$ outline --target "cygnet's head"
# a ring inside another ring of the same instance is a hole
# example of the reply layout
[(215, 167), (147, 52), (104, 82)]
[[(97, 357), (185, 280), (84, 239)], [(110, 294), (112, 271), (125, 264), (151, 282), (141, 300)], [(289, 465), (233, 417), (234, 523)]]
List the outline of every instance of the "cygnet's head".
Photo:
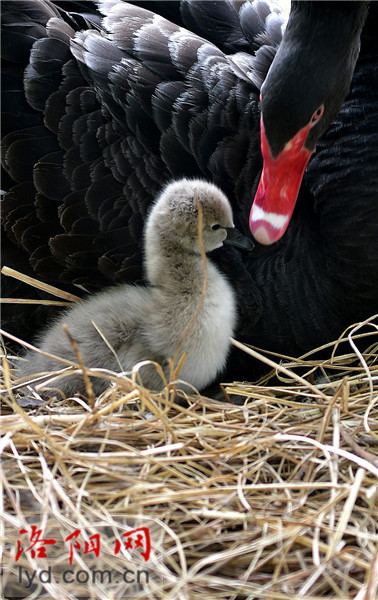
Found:
[(221, 190), (214, 185), (202, 180), (181, 179), (166, 186), (152, 209), (147, 225), (147, 231), (153, 228), (156, 233), (173, 243), (181, 246), (191, 252), (200, 253), (200, 248), (198, 236), (198, 203), (202, 208), (202, 234), (205, 251), (209, 252), (222, 245), (227, 236), (227, 228), (234, 228), (231, 207), (228, 200)]

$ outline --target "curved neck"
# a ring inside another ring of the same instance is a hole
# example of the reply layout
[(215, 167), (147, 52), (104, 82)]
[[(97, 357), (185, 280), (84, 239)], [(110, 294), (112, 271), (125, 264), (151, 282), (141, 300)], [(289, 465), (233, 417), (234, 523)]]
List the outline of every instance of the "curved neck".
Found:
[[(292, 3), (292, 8), (285, 33), (262, 88), (262, 109), (267, 139), (274, 155), (279, 155), (287, 142), (307, 123), (318, 106), (324, 105), (324, 114), (318, 124), (310, 131), (306, 141), (306, 147), (311, 151), (315, 150), (316, 141), (328, 127), (337, 114), (348, 91), (358, 55), (360, 44), (360, 34), (368, 12), (368, 2), (324, 2), (300, 0)], [(280, 124), (277, 128), (277, 119)]]
[(205, 275), (205, 267), (201, 255), (195, 253), (191, 253), (180, 245), (167, 239), (161, 231), (156, 232), (154, 228), (147, 228), (145, 244), (145, 271), (146, 277), (149, 283), (154, 286), (165, 287), (175, 290), (180, 286), (180, 293), (187, 293), (196, 294), (201, 293), (203, 280)]

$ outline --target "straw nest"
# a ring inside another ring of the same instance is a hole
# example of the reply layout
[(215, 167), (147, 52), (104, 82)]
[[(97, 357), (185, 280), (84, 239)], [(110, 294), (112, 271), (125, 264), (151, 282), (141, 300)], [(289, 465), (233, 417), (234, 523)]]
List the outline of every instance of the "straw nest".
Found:
[[(136, 372), (128, 378), (105, 373), (112, 385), (104, 395), (94, 399), (88, 386), (88, 398), (56, 399), (53, 395), (47, 404), (25, 410), (18, 403), (17, 381), (12, 379), (6, 358), (4, 364), (2, 432), (3, 532), (5, 597), (75, 599), (151, 598), (168, 600), (215, 599), (285, 599), (289, 597), (311, 600), (332, 596), (342, 599), (375, 600), (378, 587), (377, 483), (378, 469), (378, 389), (377, 324), (372, 319), (368, 326), (369, 348), (362, 356), (356, 348), (360, 325), (348, 332), (350, 353), (341, 355), (329, 348), (330, 359), (319, 361), (311, 353), (300, 359), (263, 359), (276, 368), (258, 384), (240, 383), (224, 384), (225, 400), (219, 401), (195, 394), (187, 398), (187, 405), (178, 402), (171, 382), (162, 393), (151, 393), (139, 383)], [(136, 532), (121, 536), (141, 527), (140, 548), (135, 547)], [(76, 531), (78, 535), (74, 549), (65, 539)], [(38, 574), (28, 589), (25, 572)], [(43, 558), (43, 539), (53, 539)], [(100, 535), (100, 550), (96, 557), (94, 537)], [(151, 541), (151, 553), (146, 561), (147, 534)], [(122, 540), (122, 548), (116, 553), (116, 540)], [(33, 524), (40, 534), (30, 537)], [(123, 542), (133, 537), (129, 550)], [(70, 583), (62, 580), (65, 571)]]

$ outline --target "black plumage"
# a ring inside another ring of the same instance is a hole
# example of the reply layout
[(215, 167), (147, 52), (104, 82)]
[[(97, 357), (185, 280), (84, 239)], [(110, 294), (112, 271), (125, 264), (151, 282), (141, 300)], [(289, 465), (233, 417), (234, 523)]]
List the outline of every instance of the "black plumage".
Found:
[[(261, 172), (259, 87), (275, 55), (284, 19), (277, 13), (269, 13), (265, 2), (205, 2), (101, 3), (108, 14), (100, 26), (95, 3), (71, 2), (72, 15), (48, 0), (22, 0), (17, 3), (3, 1), (4, 50), (4, 163), (7, 192), (3, 200), (5, 262), (68, 290), (79, 284), (89, 292), (118, 281), (140, 281), (143, 225), (151, 202), (166, 182), (175, 177), (204, 177), (220, 186), (232, 202), (237, 227), (247, 234), (249, 211)], [(376, 201), (378, 141), (377, 128), (378, 84), (376, 31), (378, 10), (372, 3), (361, 37), (361, 50), (349, 93), (338, 115), (318, 143), (317, 151), (307, 168), (292, 219), (284, 237), (271, 247), (258, 247), (250, 256), (228, 248), (215, 257), (237, 289), (240, 312), (238, 338), (263, 348), (295, 355), (337, 337), (347, 325), (378, 311), (378, 205)], [(4, 326), (24, 337), (32, 334), (30, 306), (4, 315)], [(232, 356), (228, 376), (251, 378), (255, 366), (239, 353)], [(165, 14), (171, 21), (140, 8), (138, 3)], [(38, 329), (45, 316), (41, 308), (32, 325)], [(18, 296), (22, 293), (9, 284), (9, 293)], [(89, 8), (82, 17), (83, 3)]]

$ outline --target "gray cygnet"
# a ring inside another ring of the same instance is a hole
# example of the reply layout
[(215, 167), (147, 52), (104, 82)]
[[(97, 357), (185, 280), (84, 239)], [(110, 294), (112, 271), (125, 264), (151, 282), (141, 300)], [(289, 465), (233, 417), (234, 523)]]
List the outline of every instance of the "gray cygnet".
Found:
[[(159, 363), (168, 377), (168, 359), (175, 355), (188, 323), (192, 320), (180, 348), (180, 354), (186, 352), (187, 356), (178, 377), (199, 390), (211, 383), (225, 366), (236, 317), (236, 303), (231, 285), (210, 259), (206, 258), (207, 282), (205, 294), (201, 301), (204, 286), (205, 266), (201, 254), (198, 229), (198, 203), (202, 208), (202, 236), (205, 253), (221, 247), (229, 232), (234, 230), (232, 211), (227, 198), (216, 186), (201, 180), (182, 179), (166, 186), (154, 205), (147, 220), (144, 241), (146, 286), (121, 285), (101, 292), (67, 310), (40, 337), (38, 347), (44, 351), (75, 362), (76, 358), (71, 343), (61, 327), (66, 324), (76, 342), (85, 366), (91, 368), (103, 368), (119, 372), (121, 368), (128, 373), (139, 361), (150, 360)], [(29, 350), (20, 371), (21, 376), (56, 370), (61, 366), (57, 361)], [(50, 383), (49, 387), (60, 390), (67, 396), (86, 391), (81, 373), (62, 377)], [(163, 389), (163, 382), (155, 367), (149, 363), (139, 369), (144, 386), (157, 390)], [(104, 378), (90, 377), (94, 392), (99, 395), (110, 383)]]

